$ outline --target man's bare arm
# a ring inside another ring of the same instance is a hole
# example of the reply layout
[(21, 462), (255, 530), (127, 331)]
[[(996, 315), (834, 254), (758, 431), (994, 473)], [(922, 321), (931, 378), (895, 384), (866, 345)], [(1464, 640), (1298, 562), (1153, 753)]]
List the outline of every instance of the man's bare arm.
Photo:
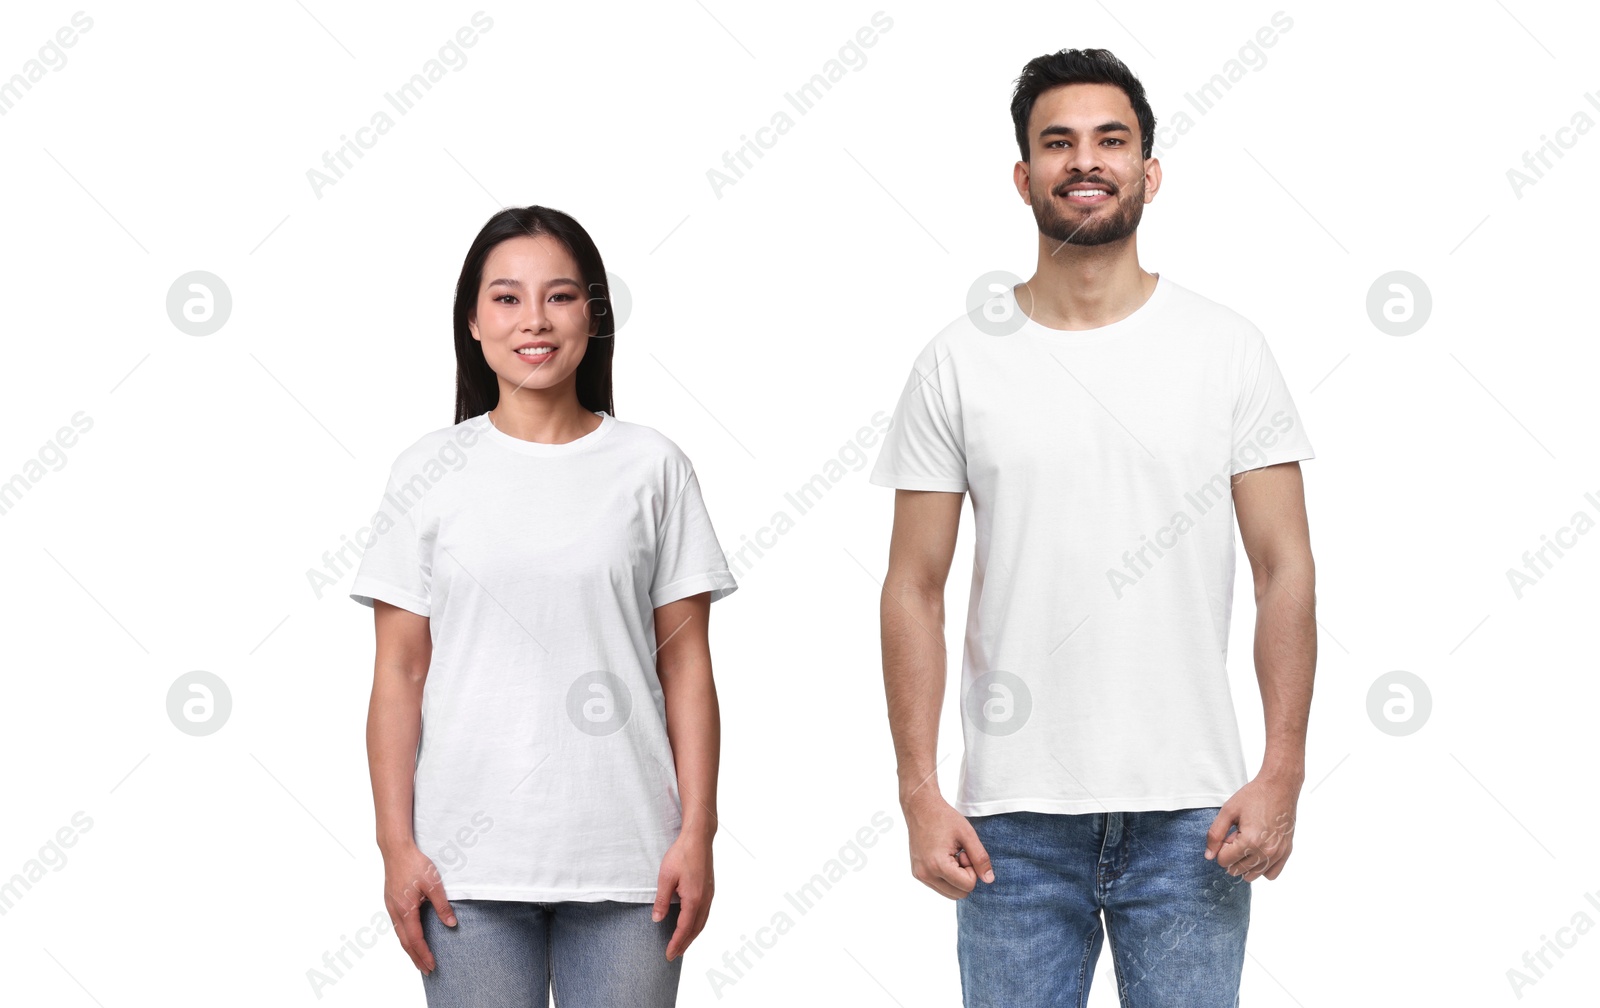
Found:
[[(1278, 877), (1292, 850), (1297, 801), (1305, 776), (1305, 748), (1316, 653), (1316, 625), (1314, 617), (1314, 567), (1310, 548), (1302, 476), (1297, 461), (1248, 470), (1234, 479), (1233, 497), (1243, 543), (1252, 568), (1257, 611), (1254, 655), (1265, 720), (1265, 750), (1261, 771), (1223, 806), (1208, 833), (1206, 854), (1243, 881)], [(1237, 835), (1226, 837), (1230, 826), (1237, 824)]]
[(944, 640), (944, 590), (953, 555), (964, 494), (956, 492), (897, 490), (888, 569), (879, 601), (884, 677), (902, 804), (925, 786), (938, 794), (938, 783), (935, 775), (937, 735), (947, 670), (947, 655)]
[(1233, 494), (1241, 536), (1252, 569), (1257, 612), (1254, 642), (1254, 658), (1267, 729), (1262, 772), (1303, 779), (1306, 739), (1316, 657), (1315, 581), (1302, 476), (1298, 461), (1249, 470), (1235, 478)]
[(884, 680), (890, 725), (896, 756), (900, 801), (907, 820), (914, 876), (945, 896), (959, 900), (972, 890), (979, 878), (991, 877), (989, 860), (969, 822), (941, 797), (937, 779), (937, 737), (947, 671), (947, 655), (944, 643), (944, 591), (956, 541), (963, 498), (962, 492), (897, 490), (889, 563), (880, 601), (880, 614)]

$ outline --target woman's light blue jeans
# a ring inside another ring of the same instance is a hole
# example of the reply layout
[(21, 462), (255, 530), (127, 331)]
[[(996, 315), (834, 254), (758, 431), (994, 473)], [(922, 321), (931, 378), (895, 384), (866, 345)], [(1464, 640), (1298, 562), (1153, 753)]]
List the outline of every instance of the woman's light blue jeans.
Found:
[(1204, 856), (1207, 831), (1220, 809), (1213, 807), (1170, 811), (1051, 814), (1025, 811), (968, 817), (991, 860), (995, 882), (982, 882), (957, 904), (958, 956), (965, 1008), (1083, 1008), (1103, 942), (1109, 936), (1122, 1008), (1236, 1008), (1244, 956), (1251, 886)]
[(420, 907), (423, 935), (435, 959), (435, 971), (422, 977), (429, 1008), (546, 1008), (552, 991), (558, 1008), (608, 1008), (619, 1005), (665, 1008), (675, 1005), (683, 957), (667, 962), (664, 951), (677, 923), (680, 905), (673, 901), (661, 923), (651, 921), (653, 904), (613, 901), (583, 902), (534, 902), (464, 899), (450, 901), (458, 924), (447, 928), (427, 901)]

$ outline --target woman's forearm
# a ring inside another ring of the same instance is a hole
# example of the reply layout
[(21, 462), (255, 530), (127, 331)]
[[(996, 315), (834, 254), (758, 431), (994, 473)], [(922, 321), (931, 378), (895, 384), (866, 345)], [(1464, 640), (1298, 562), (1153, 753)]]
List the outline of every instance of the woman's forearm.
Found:
[(373, 791), (378, 844), (381, 849), (388, 850), (411, 844), (413, 840), (412, 814), (416, 749), (420, 735), (420, 688), (413, 689), (402, 673), (380, 669), (376, 673), (369, 711), (367, 741)]
[(380, 613), (377, 622), (377, 652), (367, 728), (367, 745), (374, 800), (377, 844), (384, 852), (413, 844), (413, 804), (416, 755), (421, 729), (421, 701), (431, 657), (427, 618), (396, 609)]
[(677, 773), (677, 780), (682, 809), (682, 832), (696, 833), (709, 840), (717, 831), (716, 792), (720, 738), (720, 713), (708, 659), (701, 668), (674, 668), (662, 676), (667, 712), (667, 729)]
[(709, 597), (703, 594), (656, 609), (658, 640), (664, 641), (657, 650), (657, 671), (664, 693), (667, 732), (674, 759), (682, 814), (682, 833), (694, 834), (709, 840), (717, 830), (716, 792), (720, 746), (720, 714), (712, 671), (707, 629)]

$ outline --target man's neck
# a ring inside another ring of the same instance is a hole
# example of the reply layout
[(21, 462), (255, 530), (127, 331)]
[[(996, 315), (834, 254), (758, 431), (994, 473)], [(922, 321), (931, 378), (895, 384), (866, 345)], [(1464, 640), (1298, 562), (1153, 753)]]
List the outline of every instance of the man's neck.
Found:
[(1078, 247), (1041, 236), (1039, 256), (1035, 274), (1016, 292), (1019, 304), (1032, 321), (1051, 329), (1082, 330), (1097, 328), (1117, 322), (1138, 310), (1155, 290), (1157, 276), (1141, 269), (1133, 237), (1103, 246)]

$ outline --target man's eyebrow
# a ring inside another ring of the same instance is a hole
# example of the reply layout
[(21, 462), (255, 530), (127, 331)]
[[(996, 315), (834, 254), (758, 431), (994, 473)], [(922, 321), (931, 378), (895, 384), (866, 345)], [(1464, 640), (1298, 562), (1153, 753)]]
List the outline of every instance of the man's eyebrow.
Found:
[[(1040, 139), (1051, 136), (1075, 136), (1077, 131), (1069, 126), (1058, 124), (1052, 124), (1043, 128), (1039, 133)], [(1098, 134), (1117, 132), (1132, 133), (1131, 127), (1119, 121), (1110, 121), (1094, 127), (1094, 132)]]

